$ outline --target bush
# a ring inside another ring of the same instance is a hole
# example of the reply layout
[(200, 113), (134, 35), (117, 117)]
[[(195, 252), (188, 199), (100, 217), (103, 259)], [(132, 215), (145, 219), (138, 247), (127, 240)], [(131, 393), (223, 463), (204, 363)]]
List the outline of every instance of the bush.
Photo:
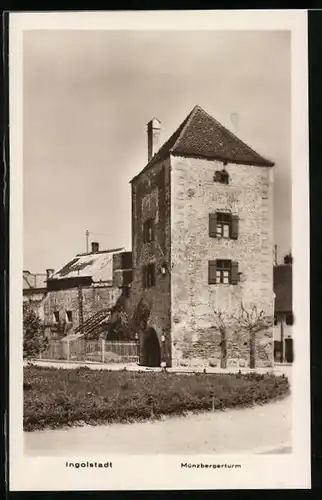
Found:
[(179, 374), (169, 373), (92, 370), (87, 368), (71, 369), (60, 369), (32, 366), (26, 366), (24, 370), (24, 430), (29, 431), (48, 427), (53, 428), (84, 424), (97, 424), (150, 419), (172, 414), (180, 415), (188, 411), (210, 410), (213, 404), (216, 409), (243, 407), (262, 403), (285, 396), (289, 391), (288, 379), (284, 377), (277, 377), (272, 374), (260, 375), (255, 373), (249, 374)]
[(45, 350), (48, 344), (48, 340), (44, 337), (42, 329), (42, 325), (41, 321), (31, 307), (24, 305), (23, 308), (23, 357), (26, 359), (30, 359), (38, 356), (41, 352)]

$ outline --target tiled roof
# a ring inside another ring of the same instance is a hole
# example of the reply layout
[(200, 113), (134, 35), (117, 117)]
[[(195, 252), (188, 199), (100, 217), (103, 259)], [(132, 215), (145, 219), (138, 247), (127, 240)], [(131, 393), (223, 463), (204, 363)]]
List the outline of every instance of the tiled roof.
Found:
[(275, 312), (292, 312), (292, 265), (287, 264), (280, 265), (274, 266), (273, 273), (274, 282), (275, 302)]
[[(158, 161), (162, 161), (171, 154), (179, 156), (189, 156), (210, 159), (215, 159), (232, 163), (259, 166), (266, 166), (270, 167), (275, 164), (261, 156), (206, 112), (199, 106), (195, 106), (194, 108), (174, 133), (151, 159), (144, 170), (148, 168)], [(136, 176), (131, 180), (135, 180)]]
[(50, 277), (55, 280), (79, 277), (91, 277), (94, 282), (104, 281), (108, 281), (112, 280), (113, 270), (113, 254), (125, 250), (122, 248), (112, 250), (100, 251), (96, 253), (82, 254), (78, 255)]

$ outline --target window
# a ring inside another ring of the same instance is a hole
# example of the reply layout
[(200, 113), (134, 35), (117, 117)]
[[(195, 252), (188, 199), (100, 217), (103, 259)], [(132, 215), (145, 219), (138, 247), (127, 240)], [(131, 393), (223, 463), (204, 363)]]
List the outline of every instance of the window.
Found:
[(54, 323), (59, 323), (59, 311), (54, 311), (53, 315), (53, 319)]
[(216, 283), (228, 284), (230, 283), (231, 263), (229, 260), (217, 260), (216, 263)]
[(228, 260), (214, 260), (208, 262), (208, 284), (231, 284), (235, 285), (239, 282), (238, 263), (234, 261)]
[(209, 237), (222, 238), (238, 239), (239, 223), (239, 219), (237, 215), (233, 215), (229, 212), (218, 212), (209, 214)]
[(146, 243), (154, 241), (154, 220), (152, 219), (148, 219), (143, 225), (143, 237), (144, 243)]
[(292, 326), (294, 322), (294, 318), (292, 313), (287, 313), (289, 314), (286, 314), (285, 322), (287, 326)]
[(227, 171), (223, 169), (224, 170), (219, 170), (215, 171), (214, 176), (213, 178), (214, 182), (218, 182), (224, 184), (228, 184), (229, 182), (229, 175)]
[(71, 310), (67, 310), (66, 313), (66, 318), (67, 322), (71, 323), (72, 321), (72, 312)]
[(216, 234), (217, 237), (220, 237), (229, 238), (230, 232), (231, 218), (231, 214), (229, 213), (217, 213)]
[(145, 288), (149, 288), (155, 286), (155, 264), (153, 263), (149, 263), (148, 265), (143, 267), (143, 287)]

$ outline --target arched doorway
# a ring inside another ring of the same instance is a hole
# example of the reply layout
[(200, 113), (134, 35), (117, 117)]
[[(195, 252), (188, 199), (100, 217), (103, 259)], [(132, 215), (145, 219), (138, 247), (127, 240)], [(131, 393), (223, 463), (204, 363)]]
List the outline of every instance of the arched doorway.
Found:
[(160, 344), (157, 335), (155, 331), (151, 326), (144, 332), (143, 343), (143, 365), (150, 367), (160, 367), (161, 361), (161, 353)]

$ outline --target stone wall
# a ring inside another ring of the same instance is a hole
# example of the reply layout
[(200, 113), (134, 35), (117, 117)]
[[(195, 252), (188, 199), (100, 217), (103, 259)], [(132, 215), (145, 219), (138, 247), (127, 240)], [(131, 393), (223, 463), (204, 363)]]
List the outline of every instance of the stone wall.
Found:
[[(241, 301), (248, 308), (255, 304), (273, 318), (273, 241), (272, 222), (273, 196), (272, 189), (273, 175), (272, 168), (229, 164), (225, 167), (230, 177), (229, 185), (213, 182), (214, 171), (223, 167), (219, 162), (198, 159), (171, 157), (171, 292), (172, 358), (177, 359), (183, 358), (186, 351), (190, 349), (190, 356), (194, 355), (192, 347), (196, 342), (212, 336), (214, 321), (214, 310), (223, 310), (229, 315), (236, 313), (240, 307)], [(219, 210), (228, 211), (239, 217), (239, 235), (237, 240), (213, 238), (209, 237), (209, 214)], [(237, 261), (241, 278), (237, 285), (208, 285), (208, 260), (227, 259)], [(268, 335), (258, 334), (257, 351), (258, 364), (271, 364), (273, 360), (272, 332)], [(228, 342), (228, 357), (232, 360), (238, 344), (242, 357), (247, 364), (247, 346), (241, 334)], [(219, 344), (213, 335), (213, 345)], [(217, 357), (217, 347), (211, 356)]]
[[(173, 366), (182, 366), (199, 365), (215, 367), (220, 367), (222, 358), (222, 349), (221, 345), (222, 339), (220, 332), (214, 326), (206, 329), (196, 328), (190, 331), (186, 328), (181, 329), (175, 341), (175, 346), (181, 346), (180, 356), (173, 360)], [(247, 332), (232, 328), (227, 330), (227, 367), (249, 367), (250, 361), (249, 336)], [(257, 366), (268, 367), (272, 365), (272, 351), (273, 347), (272, 338), (272, 330), (259, 332), (256, 336), (256, 356)]]
[(113, 287), (125, 287), (129, 285), (132, 281), (132, 252), (126, 251), (128, 252), (124, 252), (113, 254)]
[[(54, 325), (54, 312), (58, 310), (61, 323), (66, 323), (66, 311), (72, 311), (72, 323), (71, 327), (77, 327), (80, 322), (80, 313), (79, 290), (77, 287), (68, 289), (51, 291), (47, 292), (46, 296), (43, 302), (44, 312), (44, 321), (46, 325)], [(83, 312), (83, 320), (85, 321), (101, 309), (112, 307), (116, 302), (121, 293), (120, 289), (114, 287), (94, 286), (89, 287), (82, 287), (81, 291)]]
[[(161, 335), (165, 336), (164, 356), (168, 366), (171, 365), (170, 309), (170, 196), (170, 167), (169, 160), (156, 164), (147, 170), (142, 172), (137, 178), (132, 181), (132, 254), (133, 278), (131, 290), (130, 315), (133, 319), (140, 300), (144, 300), (150, 310), (147, 326), (154, 328), (161, 343)], [(143, 267), (153, 261), (156, 267), (155, 286), (148, 289), (143, 288)], [(143, 223), (152, 217), (155, 221), (155, 240), (149, 243), (144, 243), (143, 234)], [(161, 268), (166, 265), (166, 272), (162, 275)]]
[(43, 291), (37, 291), (33, 292), (32, 290), (28, 290), (28, 291), (23, 293), (23, 303), (29, 305), (40, 319), (42, 321), (44, 321), (44, 307), (43, 300), (45, 296), (45, 292)]

